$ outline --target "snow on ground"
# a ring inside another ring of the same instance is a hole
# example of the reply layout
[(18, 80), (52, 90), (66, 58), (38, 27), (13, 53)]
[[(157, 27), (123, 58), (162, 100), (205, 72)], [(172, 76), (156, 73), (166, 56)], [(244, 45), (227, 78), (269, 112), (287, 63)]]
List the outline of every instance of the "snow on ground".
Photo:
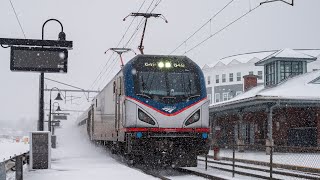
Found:
[(10, 159), (10, 155), (12, 157), (15, 155), (19, 155), (24, 153), (28, 151), (29, 151), (29, 144), (20, 143), (16, 143), (12, 141), (3, 141), (1, 142), (0, 143), (0, 162), (4, 161), (5, 160)]
[(52, 150), (52, 160), (51, 169), (45, 170), (34, 170), (26, 171), (24, 175), (24, 180), (68, 180), (72, 179), (77, 180), (88, 180), (111, 179), (115, 179), (119, 180), (124, 179), (154, 179), (153, 177), (131, 168), (112, 158), (109, 152), (100, 147), (97, 147), (88, 141), (86, 136), (81, 135), (78, 128), (74, 126), (72, 122), (63, 122), (64, 127), (56, 130), (57, 138), (57, 148)]
[(17, 138), (21, 139), (24, 134), (22, 131), (16, 131), (12, 129), (8, 128), (0, 128), (0, 162), (9, 159), (15, 155), (23, 154), (24, 153), (28, 151), (29, 151), (29, 144), (26, 144), (22, 142), (21, 141), (17, 143), (15, 140)]

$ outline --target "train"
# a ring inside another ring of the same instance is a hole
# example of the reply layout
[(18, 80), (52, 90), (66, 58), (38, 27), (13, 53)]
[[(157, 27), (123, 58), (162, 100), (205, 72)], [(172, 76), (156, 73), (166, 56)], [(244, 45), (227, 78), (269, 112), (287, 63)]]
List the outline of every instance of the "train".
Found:
[(125, 64), (121, 69), (112, 79), (93, 99), (90, 107), (78, 118), (77, 123), (83, 132), (87, 134), (89, 139), (93, 141), (108, 145), (111, 149), (111, 152), (124, 154), (129, 161), (133, 163), (139, 162), (165, 164), (174, 167), (192, 167), (197, 166), (197, 156), (207, 154), (209, 150), (210, 139), (209, 116), (209, 102), (207, 98), (205, 82), (204, 76), (200, 67), (194, 62), (186, 56), (160, 55), (137, 55)]

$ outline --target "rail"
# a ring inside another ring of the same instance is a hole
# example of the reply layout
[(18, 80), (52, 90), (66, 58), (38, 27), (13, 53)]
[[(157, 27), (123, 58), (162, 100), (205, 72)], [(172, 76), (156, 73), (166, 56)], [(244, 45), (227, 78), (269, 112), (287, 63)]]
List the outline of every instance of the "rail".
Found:
[(27, 163), (29, 163), (29, 151), (19, 155), (15, 155), (9, 159), (5, 160), (2, 162), (0, 162), (0, 180), (6, 180), (7, 173), (10, 171), (14, 171), (15, 173), (16, 180), (23, 180), (23, 165)]

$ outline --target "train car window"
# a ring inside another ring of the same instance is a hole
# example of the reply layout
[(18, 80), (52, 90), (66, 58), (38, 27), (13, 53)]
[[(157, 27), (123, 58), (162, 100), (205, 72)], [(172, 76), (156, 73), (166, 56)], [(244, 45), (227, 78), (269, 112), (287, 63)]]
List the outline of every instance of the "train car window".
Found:
[(122, 93), (122, 77), (118, 77), (118, 79), (117, 86), (118, 84), (117, 88), (118, 92), (117, 90), (118, 95), (121, 95)]

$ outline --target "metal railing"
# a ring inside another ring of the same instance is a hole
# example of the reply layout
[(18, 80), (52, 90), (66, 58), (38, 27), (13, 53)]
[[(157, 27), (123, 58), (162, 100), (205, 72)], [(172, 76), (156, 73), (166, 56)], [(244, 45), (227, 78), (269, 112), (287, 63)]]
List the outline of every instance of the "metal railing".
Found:
[(19, 155), (15, 155), (9, 159), (2, 162), (0, 162), (0, 180), (6, 180), (7, 174), (8, 172), (13, 171), (15, 172), (15, 179), (18, 180), (23, 180), (23, 165), (27, 163), (29, 163), (29, 152), (27, 152)]
[(230, 172), (234, 178), (236, 174), (266, 179), (282, 179), (285, 177), (311, 179), (320, 179), (320, 147), (300, 147), (278, 146), (247, 145), (228, 145), (227, 148), (215, 148), (215, 153), (220, 153), (220, 157), (213, 153), (200, 158), (199, 156), (198, 161), (205, 163), (205, 169), (210, 168), (218, 169), (224, 171)]

